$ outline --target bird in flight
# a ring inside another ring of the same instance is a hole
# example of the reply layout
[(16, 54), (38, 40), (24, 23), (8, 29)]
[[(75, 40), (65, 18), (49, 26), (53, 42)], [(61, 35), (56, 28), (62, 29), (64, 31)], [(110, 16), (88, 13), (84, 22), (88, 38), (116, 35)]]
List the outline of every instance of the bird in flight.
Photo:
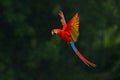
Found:
[(61, 21), (63, 28), (61, 29), (56, 28), (51, 30), (52, 35), (56, 34), (60, 37), (65, 41), (70, 44), (72, 48), (79, 58), (88, 66), (96, 67), (97, 66), (93, 63), (87, 60), (79, 51), (76, 47), (74, 43), (77, 41), (79, 34), (79, 23), (80, 19), (79, 18), (78, 13), (75, 14), (71, 20), (69, 20), (66, 24), (66, 21), (64, 17), (64, 15), (62, 11), (61, 12), (60, 10), (59, 15), (61, 19), (60, 21)]

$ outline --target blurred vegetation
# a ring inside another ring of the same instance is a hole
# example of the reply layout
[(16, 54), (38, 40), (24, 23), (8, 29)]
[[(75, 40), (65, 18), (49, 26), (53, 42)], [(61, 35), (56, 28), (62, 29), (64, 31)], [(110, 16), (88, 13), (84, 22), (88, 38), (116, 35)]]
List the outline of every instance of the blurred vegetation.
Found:
[[(103, 0), (105, 1), (97, 0), (53, 0), (55, 1), (47, 0), (0, 0), (0, 80), (119, 80), (120, 78), (120, 0)], [(77, 47), (85, 57), (91, 61), (97, 64), (97, 68), (90, 68), (85, 65), (74, 53), (70, 46), (65, 42), (61, 40), (58, 36), (51, 36), (51, 29), (56, 27), (61, 28), (60, 19), (58, 15), (59, 10), (62, 10), (64, 13), (67, 21), (72, 18), (72, 17), (77, 11), (80, 16), (80, 34), (78, 42), (76, 44)]]

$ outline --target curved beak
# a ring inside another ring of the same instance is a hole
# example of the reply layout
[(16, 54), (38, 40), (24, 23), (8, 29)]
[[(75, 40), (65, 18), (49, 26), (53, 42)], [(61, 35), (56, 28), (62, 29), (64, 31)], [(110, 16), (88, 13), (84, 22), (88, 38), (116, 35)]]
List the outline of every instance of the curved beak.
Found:
[(54, 35), (54, 32), (52, 30), (51, 34)]

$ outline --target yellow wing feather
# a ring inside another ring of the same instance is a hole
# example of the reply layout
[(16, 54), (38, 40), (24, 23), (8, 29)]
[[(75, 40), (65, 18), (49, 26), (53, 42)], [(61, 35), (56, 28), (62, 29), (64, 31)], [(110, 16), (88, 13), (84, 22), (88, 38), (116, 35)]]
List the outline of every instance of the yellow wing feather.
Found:
[(79, 34), (79, 17), (77, 12), (71, 20), (72, 21), (71, 26), (72, 27), (71, 36), (72, 41), (76, 42), (78, 38)]

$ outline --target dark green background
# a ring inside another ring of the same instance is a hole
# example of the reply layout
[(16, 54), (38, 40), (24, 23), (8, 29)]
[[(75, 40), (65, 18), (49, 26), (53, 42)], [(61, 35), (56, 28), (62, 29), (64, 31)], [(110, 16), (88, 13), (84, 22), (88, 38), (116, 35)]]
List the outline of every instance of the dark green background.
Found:
[[(0, 80), (119, 80), (120, 78), (120, 0), (0, 0)], [(75, 54), (69, 45), (57, 36), (51, 36), (51, 29), (56, 28), (61, 28), (60, 18), (58, 15), (59, 10), (62, 10), (64, 13), (67, 21), (72, 18), (75, 13), (78, 12), (80, 17), (80, 35), (77, 43), (75, 43), (77, 47), (86, 58), (94, 63), (98, 66), (95, 68), (90, 68), (83, 63)]]

